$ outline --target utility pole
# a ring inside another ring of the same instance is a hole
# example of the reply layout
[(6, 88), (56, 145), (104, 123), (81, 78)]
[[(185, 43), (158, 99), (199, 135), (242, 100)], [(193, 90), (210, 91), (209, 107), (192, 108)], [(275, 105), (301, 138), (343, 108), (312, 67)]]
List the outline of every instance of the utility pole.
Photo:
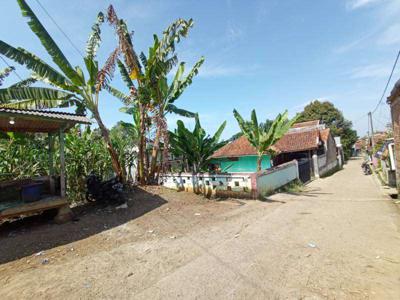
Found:
[(372, 148), (373, 150), (375, 145), (374, 136), (374, 130), (373, 126), (372, 113), (370, 112), (369, 111), (368, 115), (371, 128), (371, 142)]

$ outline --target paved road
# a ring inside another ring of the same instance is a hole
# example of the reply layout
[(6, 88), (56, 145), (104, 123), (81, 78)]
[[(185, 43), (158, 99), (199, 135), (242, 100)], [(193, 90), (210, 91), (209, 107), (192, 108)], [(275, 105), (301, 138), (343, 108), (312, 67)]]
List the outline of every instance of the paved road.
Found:
[(139, 294), (138, 298), (144, 299), (165, 297), (239, 299), (299, 299), (303, 298), (354, 299), (400, 299), (400, 254), (399, 211), (392, 201), (383, 196), (379, 188), (371, 176), (365, 176), (361, 173), (360, 160), (351, 160), (343, 170), (328, 178), (313, 181), (301, 196), (275, 195), (271, 200), (285, 202), (267, 213), (260, 210), (260, 203), (252, 204), (235, 219), (224, 225), (235, 229), (236, 234), (234, 239), (230, 231), (225, 231), (225, 235), (211, 232), (193, 235), (186, 242), (196, 243), (203, 253), (189, 263), (169, 274)]
[[(197, 206), (186, 206), (181, 210), (175, 210), (171, 200), (168, 204), (169, 211), (163, 206), (125, 224), (75, 243), (75, 252), (69, 251), (70, 245), (47, 251), (46, 255), (55, 256), (49, 265), (29, 267), (37, 258), (28, 258), (33, 261), (26, 267), (26, 258), (5, 265), (0, 273), (0, 298), (94, 299), (287, 299), (400, 299), (400, 213), (394, 203), (383, 195), (371, 176), (364, 176), (360, 169), (361, 160), (350, 160), (345, 169), (330, 177), (314, 181), (308, 185), (307, 190), (299, 195), (280, 194), (272, 196), (268, 202), (250, 201), (241, 206), (224, 203), (201, 204), (204, 200), (199, 199)], [(209, 207), (227, 207), (219, 214)], [(156, 229), (154, 234), (149, 233), (147, 229)], [(93, 247), (83, 254), (85, 247)], [(58, 259), (58, 250), (62, 257)]]

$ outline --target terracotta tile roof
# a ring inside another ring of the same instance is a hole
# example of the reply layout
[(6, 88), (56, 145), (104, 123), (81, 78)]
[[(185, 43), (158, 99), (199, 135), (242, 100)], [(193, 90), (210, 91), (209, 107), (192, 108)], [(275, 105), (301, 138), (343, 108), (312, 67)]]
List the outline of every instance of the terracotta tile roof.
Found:
[(311, 120), (313, 121), (309, 121), (296, 123), (291, 127), (293, 128), (297, 128), (310, 127), (314, 127), (319, 125), (320, 123), (320, 121), (318, 120)]
[(318, 148), (319, 136), (319, 130), (315, 129), (315, 130), (306, 131), (289, 133), (286, 134), (273, 146), (274, 150), (280, 153), (296, 152), (314, 149)]
[[(319, 130), (315, 130), (305, 131), (300, 132), (288, 133), (281, 138), (272, 148), (275, 151), (279, 153), (296, 152), (314, 149), (318, 148), (319, 136)], [(214, 158), (231, 157), (235, 157), (251, 155), (257, 155), (256, 149), (249, 143), (246, 137), (242, 136), (236, 140), (226, 145), (215, 152), (211, 157)]]
[(211, 156), (212, 158), (231, 157), (235, 157), (251, 155), (257, 155), (256, 149), (249, 143), (246, 137), (242, 136), (237, 139), (224, 146), (218, 150)]
[(329, 128), (325, 128), (327, 129), (320, 130), (320, 137), (322, 141), (326, 143), (328, 141), (330, 133), (330, 129)]
[[(320, 120), (314, 120), (305, 122), (297, 123), (292, 126), (292, 130), (285, 134), (276, 144), (270, 148), (277, 152), (282, 153), (297, 152), (315, 149), (318, 148), (318, 144), (320, 139), (325, 142), (329, 141), (330, 129), (320, 129)], [(236, 157), (250, 155), (257, 155), (256, 149), (252, 146), (244, 136), (226, 145), (215, 152), (211, 157), (213, 158), (232, 157)]]

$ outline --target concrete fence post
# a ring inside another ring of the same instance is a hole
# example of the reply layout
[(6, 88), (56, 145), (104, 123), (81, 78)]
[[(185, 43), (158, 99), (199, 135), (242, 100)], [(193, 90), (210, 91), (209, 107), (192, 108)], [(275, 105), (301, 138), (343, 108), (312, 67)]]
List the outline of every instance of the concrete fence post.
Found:
[(320, 177), (319, 172), (318, 157), (316, 154), (313, 154), (312, 159), (313, 160), (314, 174), (315, 177), (318, 178)]
[(300, 179), (299, 170), (299, 165), (297, 160), (294, 160), (294, 163), (296, 167), (296, 178), (299, 179)]

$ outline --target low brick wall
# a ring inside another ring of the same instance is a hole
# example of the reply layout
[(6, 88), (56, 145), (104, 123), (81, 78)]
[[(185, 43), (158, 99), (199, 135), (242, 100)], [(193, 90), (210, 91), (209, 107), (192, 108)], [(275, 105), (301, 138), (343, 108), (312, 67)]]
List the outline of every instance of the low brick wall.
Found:
[(253, 173), (227, 173), (221, 174), (201, 173), (197, 174), (185, 173), (181, 173), (165, 174), (161, 176), (160, 183), (165, 187), (181, 191), (193, 192), (205, 195), (207, 197), (222, 197), (247, 198), (254, 199), (266, 194), (298, 178), (298, 168), (297, 161), (293, 161), (264, 171)]
[(176, 173), (172, 174), (164, 174), (160, 179), (160, 183), (165, 187), (177, 190), (201, 193), (208, 197), (228, 197), (251, 198), (253, 197), (251, 179), (254, 173), (239, 173), (219, 174), (201, 173), (197, 174), (185, 173)]

